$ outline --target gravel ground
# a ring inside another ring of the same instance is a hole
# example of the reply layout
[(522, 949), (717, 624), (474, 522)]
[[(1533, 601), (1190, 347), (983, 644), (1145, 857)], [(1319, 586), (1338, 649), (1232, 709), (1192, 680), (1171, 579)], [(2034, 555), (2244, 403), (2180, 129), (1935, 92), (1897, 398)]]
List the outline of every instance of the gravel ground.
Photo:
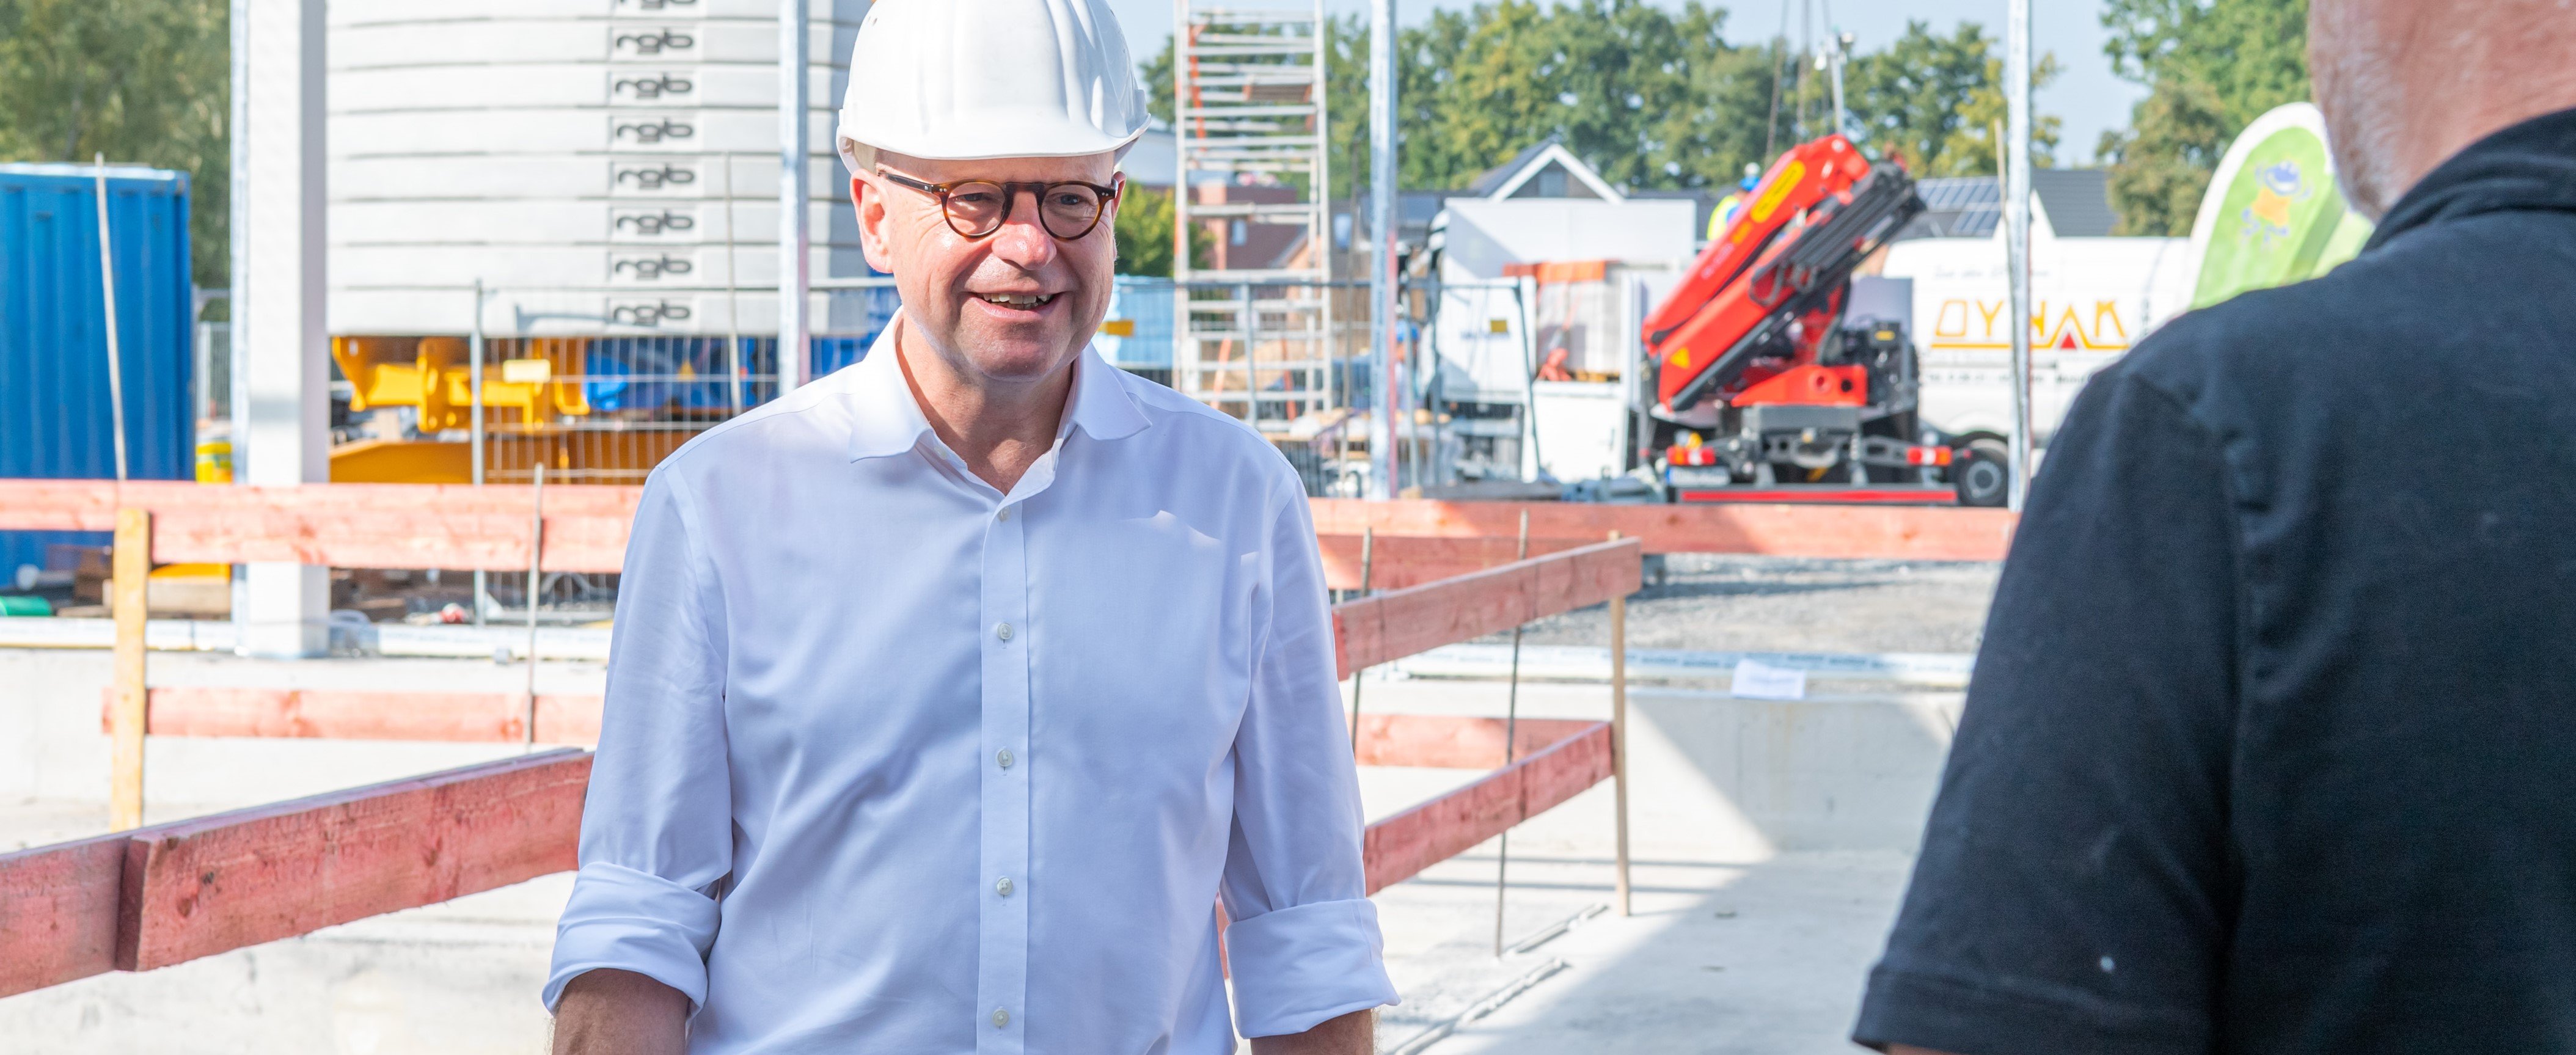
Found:
[[(1647, 588), (1628, 603), (1630, 648), (1797, 652), (1974, 652), (2001, 565), (1996, 563), (1824, 560), (1675, 553), (1666, 557), (1660, 585), (1649, 566)], [(1593, 607), (1534, 622), (1524, 636), (1524, 644), (1601, 646), (1607, 643), (1607, 608)], [(1509, 644), (1509, 633), (1484, 638), (1484, 642)]]

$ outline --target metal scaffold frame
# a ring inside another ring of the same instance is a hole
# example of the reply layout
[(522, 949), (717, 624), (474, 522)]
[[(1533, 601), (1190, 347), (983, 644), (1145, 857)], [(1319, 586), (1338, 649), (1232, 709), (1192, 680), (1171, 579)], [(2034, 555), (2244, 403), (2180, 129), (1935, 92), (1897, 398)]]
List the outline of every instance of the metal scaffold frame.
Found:
[[(1175, 275), (1183, 289), (1174, 301), (1174, 388), (1275, 432), (1298, 414), (1339, 407), (1335, 383), (1339, 353), (1333, 306), (1325, 20), (1320, 0), (1299, 8), (1253, 10), (1199, 5), (1193, 0), (1175, 0)], [(1225, 233), (1236, 223), (1303, 227), (1303, 244), (1288, 260), (1304, 266), (1195, 268), (1190, 252), (1190, 231), (1213, 222)], [(1209, 174), (1297, 192), (1286, 202), (1199, 202), (1191, 176)]]

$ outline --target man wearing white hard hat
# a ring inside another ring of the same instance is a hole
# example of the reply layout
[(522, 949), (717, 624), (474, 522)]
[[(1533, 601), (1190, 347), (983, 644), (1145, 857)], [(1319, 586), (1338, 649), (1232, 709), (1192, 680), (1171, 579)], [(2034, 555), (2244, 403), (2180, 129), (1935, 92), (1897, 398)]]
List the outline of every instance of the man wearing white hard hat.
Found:
[(557, 1013), (557, 1052), (1229, 1053), (1243, 1034), (1259, 1052), (1369, 1052), (1369, 1009), (1394, 1001), (1360, 861), (1361, 810), (1338, 693), (1321, 567), (1299, 478), (1274, 448), (1237, 421), (1108, 365), (1088, 344), (1110, 301), (1119, 156), (1145, 129), (1145, 104), (1121, 33), (1103, 0), (879, 0), (858, 32), (839, 136), (869, 260), (897, 278), (904, 310), (862, 361), (706, 433), (657, 467), (640, 502), (621, 588), (601, 740), (583, 823), (579, 869), (543, 998)]

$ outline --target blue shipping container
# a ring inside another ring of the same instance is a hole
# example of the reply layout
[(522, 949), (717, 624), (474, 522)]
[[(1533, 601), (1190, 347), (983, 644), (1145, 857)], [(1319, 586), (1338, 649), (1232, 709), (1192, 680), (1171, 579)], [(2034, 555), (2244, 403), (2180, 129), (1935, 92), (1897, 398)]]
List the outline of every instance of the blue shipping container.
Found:
[[(116, 474), (100, 261), (95, 168), (80, 165), (0, 164), (0, 478), (114, 478)], [(194, 426), (191, 403), (192, 285), (187, 174), (132, 166), (109, 166), (107, 182), (129, 478), (192, 479)], [(105, 534), (0, 532), (0, 586), (12, 586), (18, 566), (42, 563), (47, 542), (105, 545)]]

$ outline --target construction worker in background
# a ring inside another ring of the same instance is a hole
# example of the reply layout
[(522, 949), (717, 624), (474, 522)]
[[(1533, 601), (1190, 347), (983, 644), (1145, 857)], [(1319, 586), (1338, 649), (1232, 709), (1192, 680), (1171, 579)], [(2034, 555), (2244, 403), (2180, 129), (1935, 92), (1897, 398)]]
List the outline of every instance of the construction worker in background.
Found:
[[(1300, 479), (1276, 449), (1241, 423), (1113, 367), (1088, 346), (1111, 298), (1118, 158), (1147, 127), (1127, 45), (1105, 0), (878, 0), (857, 33), (838, 137), (869, 262), (895, 276), (903, 310), (861, 362), (707, 432), (656, 468), (641, 499), (621, 586), (600, 747), (584, 814), (579, 870), (542, 997), (557, 1016), (555, 1051), (595, 1054), (838, 1052), (1234, 1052), (1239, 1030), (1258, 1052), (1367, 1055), (1371, 1008), (1395, 1001), (1361, 867), (1362, 810), (1339, 697), (1323, 576)], [(1230, 922), (1231, 1019), (1216, 908)]]
[(2088, 384), (2052, 445), (2009, 556), (1910, 890), (1864, 999), (1855, 1039), (1890, 1050), (1996, 1055), (2180, 1053), (2576, 1052), (2576, 303), (2576, 9), (2565, 0), (2312, 0), (2310, 64), (2344, 194), (2379, 226), (2362, 255), (2317, 281), (2242, 296), (2175, 320)]

